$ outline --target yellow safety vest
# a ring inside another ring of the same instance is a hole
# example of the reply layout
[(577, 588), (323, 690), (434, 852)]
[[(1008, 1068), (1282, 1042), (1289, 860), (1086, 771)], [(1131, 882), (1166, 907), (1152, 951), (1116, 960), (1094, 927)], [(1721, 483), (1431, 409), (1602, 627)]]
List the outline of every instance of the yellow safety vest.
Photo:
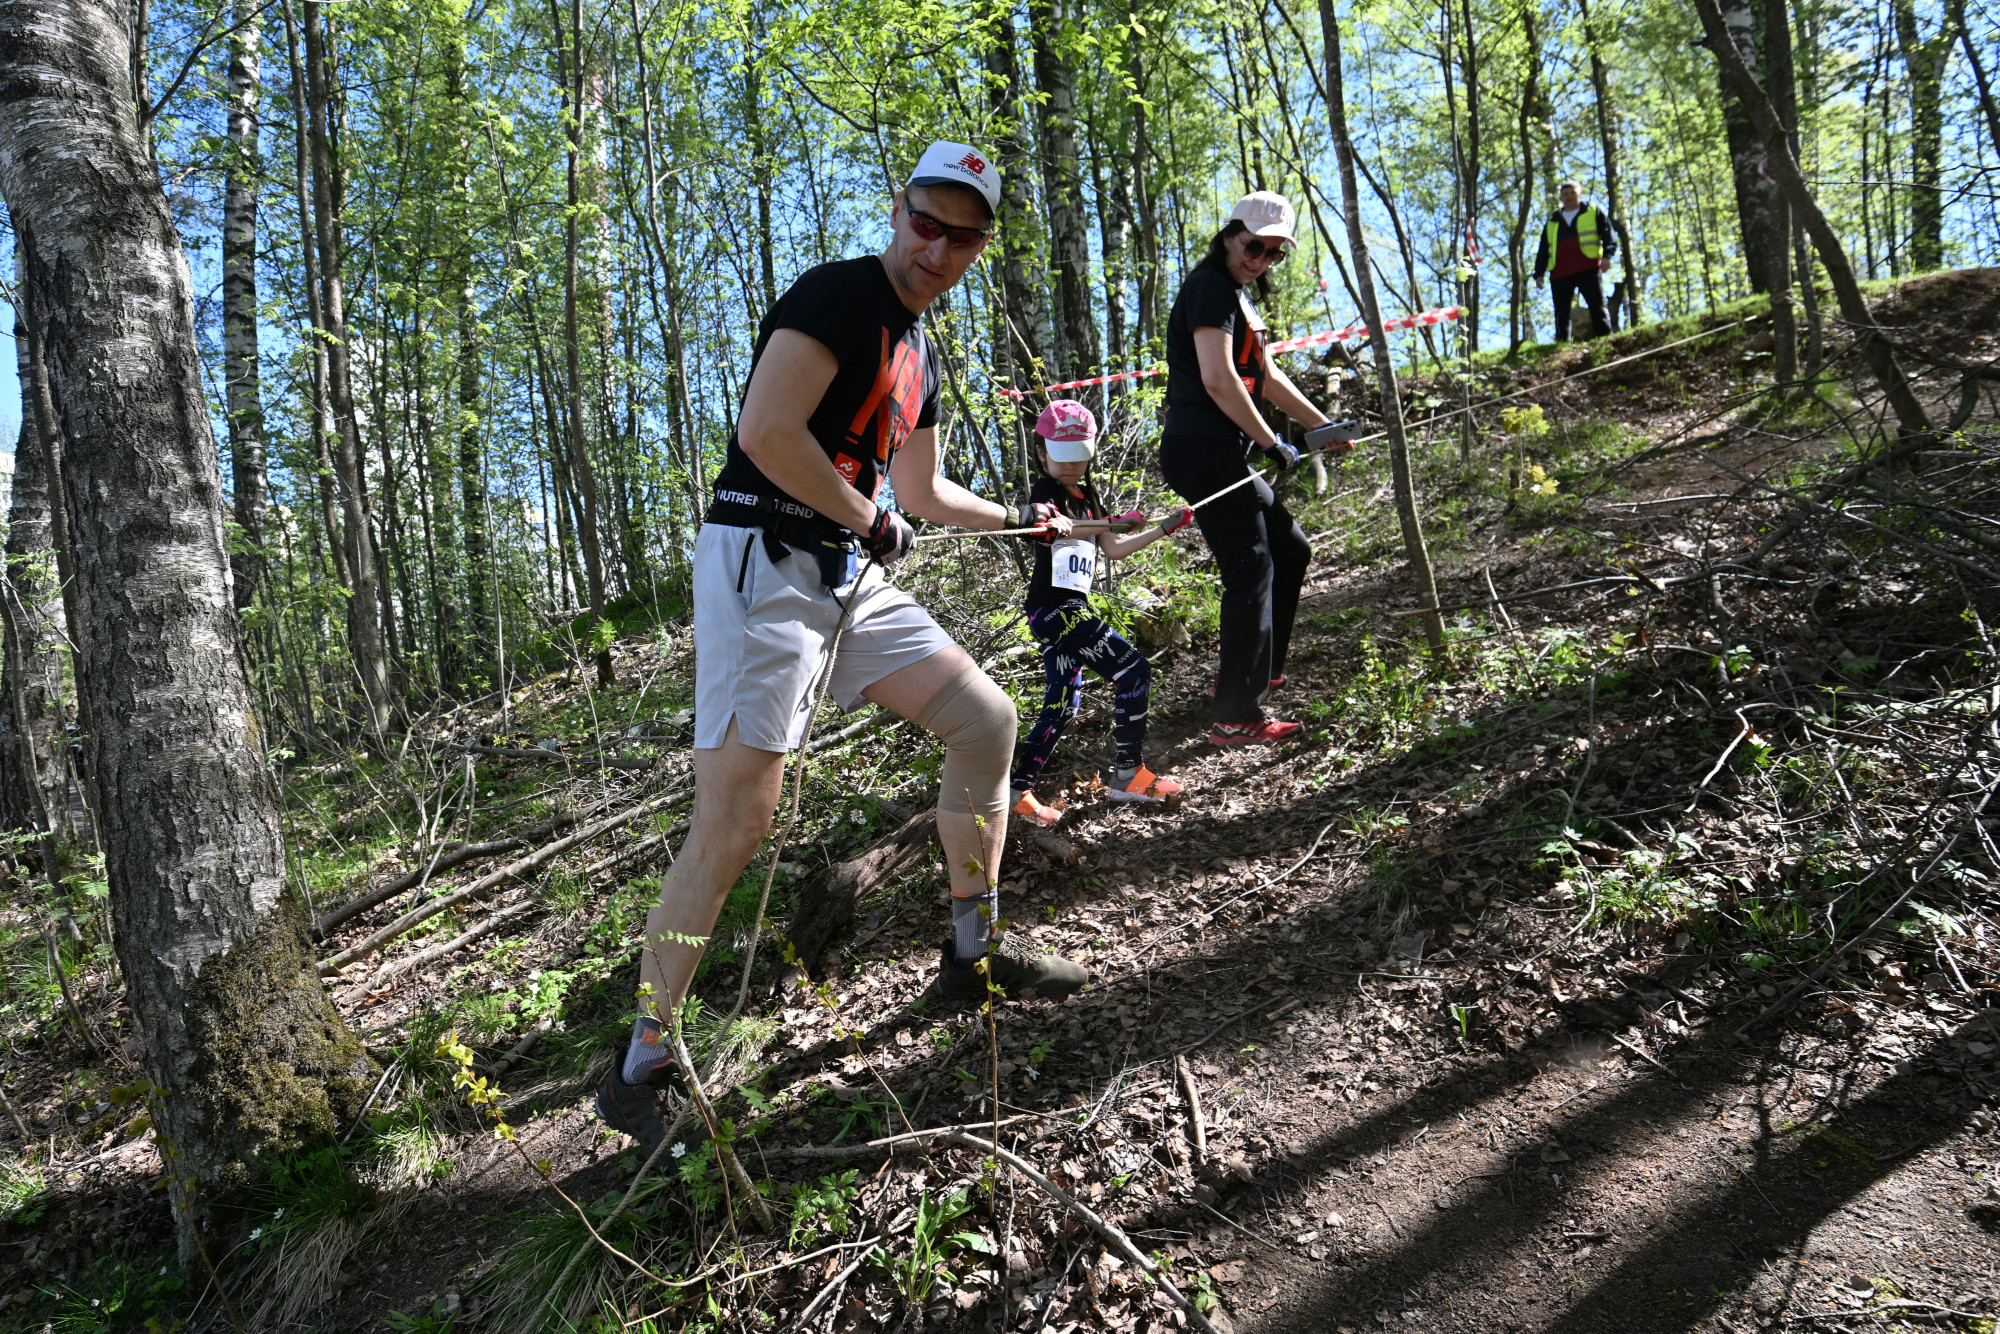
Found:
[[(1586, 203), (1581, 206), (1576, 222), (1577, 238), (1584, 257), (1594, 261), (1602, 258), (1602, 246), (1599, 238), (1598, 211), (1594, 206)], [(1550, 216), (1546, 226), (1545, 237), (1552, 271), (1555, 262), (1560, 224), (1559, 212)]]

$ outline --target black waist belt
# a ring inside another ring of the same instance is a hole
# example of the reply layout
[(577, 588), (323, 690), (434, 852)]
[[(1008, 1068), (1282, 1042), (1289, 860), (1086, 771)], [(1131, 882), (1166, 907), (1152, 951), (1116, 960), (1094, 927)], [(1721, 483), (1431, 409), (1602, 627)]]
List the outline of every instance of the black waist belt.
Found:
[(853, 578), (855, 539), (851, 531), (788, 497), (719, 487), (705, 518), (707, 522), (761, 530), (766, 556), (776, 565), (794, 548), (810, 553), (818, 563), (823, 585), (830, 590), (843, 586)]

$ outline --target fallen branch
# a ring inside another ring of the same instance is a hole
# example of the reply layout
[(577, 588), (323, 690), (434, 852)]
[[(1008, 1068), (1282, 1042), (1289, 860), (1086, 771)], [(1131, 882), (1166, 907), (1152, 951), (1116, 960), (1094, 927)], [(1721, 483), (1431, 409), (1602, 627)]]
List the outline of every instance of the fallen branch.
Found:
[(500, 747), (471, 743), (455, 743), (457, 749), (470, 753), (494, 758), (558, 763), (577, 768), (613, 768), (638, 772), (649, 772), (661, 767), (663, 758), (642, 759), (603, 755), (573, 756), (560, 751), (537, 747)]
[(938, 1138), (991, 1156), (1012, 1168), (1045, 1194), (1062, 1205), (1104, 1239), (1127, 1261), (1136, 1265), (1156, 1283), (1186, 1314), (1193, 1325), (1207, 1334), (1217, 1334), (1216, 1328), (1191, 1300), (1182, 1294), (1169, 1277), (1138, 1248), (1123, 1231), (1100, 1216), (1079, 1200), (1057, 1186), (1022, 1158), (997, 1144), (963, 1132), (953, 1131)]
[(830, 939), (850, 921), (857, 906), (869, 891), (918, 857), (927, 848), (935, 826), (935, 809), (928, 809), (906, 819), (899, 828), (860, 855), (829, 867), (824, 874), (802, 885), (787, 934), (803, 967), (811, 967)]
[(392, 978), (447, 956), (539, 908), (541, 904), (529, 899), (500, 910), (450, 940), (426, 948), (406, 957), (385, 964), (362, 984), (364, 990), (374, 990)]
[(1175, 1066), (1188, 1113), (1196, 1165), (1205, 1165), (1207, 1158), (1207, 1142), (1205, 1120), (1197, 1086), (1191, 1069), (1184, 1055), (1176, 1054)]
[(320, 963), (321, 975), (336, 975), (342, 968), (372, 954), (422, 922), (533, 871), (567, 851), (644, 816), (679, 804), (692, 795), (692, 788), (683, 788), (637, 805), (578, 830), (492, 872), (453, 893), (439, 897), (407, 913), (350, 947)]
[(430, 867), (414, 870), (378, 889), (368, 890), (319, 916), (312, 926), (313, 939), (323, 940), (344, 923), (395, 896), (422, 883), (430, 875), (436, 875), (470, 862), (528, 847), (604, 810), (618, 799), (613, 795), (571, 812), (559, 814), (517, 835), (481, 843), (461, 844), (445, 849)]
[[(785, 1149), (760, 1149), (760, 1156), (766, 1159), (790, 1160), (838, 1159), (876, 1152), (921, 1151), (928, 1147), (926, 1141), (951, 1134), (977, 1129), (990, 1130), (993, 1123), (989, 1121), (973, 1125), (959, 1125), (904, 1132), (867, 1141), (850, 1144), (811, 1145)], [(1040, 1114), (1030, 1113), (1006, 1118), (999, 1123), (1004, 1127), (1024, 1121), (1044, 1119)]]

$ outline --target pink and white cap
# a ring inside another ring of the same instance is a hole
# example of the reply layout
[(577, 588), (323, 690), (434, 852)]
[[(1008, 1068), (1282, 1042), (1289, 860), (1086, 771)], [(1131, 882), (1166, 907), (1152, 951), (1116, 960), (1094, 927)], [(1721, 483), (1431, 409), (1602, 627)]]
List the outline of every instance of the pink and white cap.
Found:
[(1093, 413), (1083, 404), (1073, 399), (1054, 399), (1044, 408), (1037, 421), (1035, 430), (1045, 440), (1047, 453), (1051, 461), (1076, 462), (1087, 461), (1094, 457), (1097, 426)]
[(1296, 216), (1294, 208), (1283, 195), (1270, 191), (1256, 191), (1242, 198), (1233, 209), (1229, 221), (1242, 221), (1251, 235), (1262, 238), (1277, 237), (1291, 246), (1296, 244), (1295, 232)]

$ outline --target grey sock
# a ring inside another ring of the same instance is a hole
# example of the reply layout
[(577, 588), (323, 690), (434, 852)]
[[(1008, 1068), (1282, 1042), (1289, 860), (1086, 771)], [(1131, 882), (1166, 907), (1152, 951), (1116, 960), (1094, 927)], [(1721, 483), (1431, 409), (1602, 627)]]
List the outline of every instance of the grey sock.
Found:
[(981, 910), (984, 901), (981, 896), (954, 896), (952, 902), (955, 958), (961, 964), (969, 964), (986, 953), (988, 933), (988, 924)]
[(640, 1016), (635, 1020), (630, 1043), (626, 1052), (621, 1076), (626, 1084), (635, 1086), (644, 1083), (655, 1070), (673, 1061), (671, 1043), (660, 1020), (651, 1016)]

